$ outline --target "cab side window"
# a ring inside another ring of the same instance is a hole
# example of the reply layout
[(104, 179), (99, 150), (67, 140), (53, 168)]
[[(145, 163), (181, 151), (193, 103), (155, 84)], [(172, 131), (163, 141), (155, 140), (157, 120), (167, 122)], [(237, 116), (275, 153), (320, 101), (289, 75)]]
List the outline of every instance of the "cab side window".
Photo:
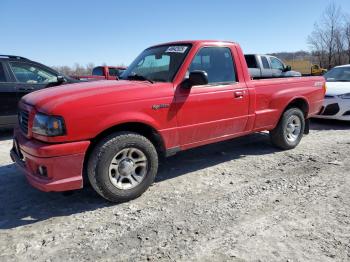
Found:
[(264, 69), (270, 69), (270, 68), (267, 58), (265, 56), (261, 56), (261, 59), (263, 66)]
[(119, 76), (119, 72), (118, 69), (114, 68), (109, 68), (109, 75), (112, 76)]
[(7, 82), (7, 81), (4, 68), (2, 63), (0, 61), (0, 82)]
[(231, 52), (229, 48), (223, 47), (204, 47), (197, 53), (192, 62), (189, 68), (189, 72), (198, 70), (207, 72), (208, 78), (208, 84), (219, 83), (227, 83), (236, 82), (236, 76), (234, 64)]
[(281, 61), (275, 58), (272, 57), (270, 58), (271, 64), (272, 69), (280, 70), (283, 71), (284, 69), (284, 67)]
[(57, 82), (57, 76), (54, 74), (41, 68), (34, 65), (25, 63), (17, 62), (9, 62), (10, 66), (17, 80), (18, 81), (22, 83), (37, 84), (39, 84)]
[(245, 58), (248, 68), (259, 68), (257, 63), (255, 55), (245, 55)]
[(100, 76), (104, 76), (103, 69), (102, 67), (97, 67), (93, 69), (92, 74), (93, 75)]

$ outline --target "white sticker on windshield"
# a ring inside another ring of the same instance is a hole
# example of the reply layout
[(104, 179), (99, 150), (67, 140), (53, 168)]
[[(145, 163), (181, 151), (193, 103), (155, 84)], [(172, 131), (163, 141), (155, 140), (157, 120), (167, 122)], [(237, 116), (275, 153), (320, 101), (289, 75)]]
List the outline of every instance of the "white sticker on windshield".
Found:
[(169, 53), (183, 53), (187, 50), (187, 46), (169, 46), (167, 50), (164, 52)]

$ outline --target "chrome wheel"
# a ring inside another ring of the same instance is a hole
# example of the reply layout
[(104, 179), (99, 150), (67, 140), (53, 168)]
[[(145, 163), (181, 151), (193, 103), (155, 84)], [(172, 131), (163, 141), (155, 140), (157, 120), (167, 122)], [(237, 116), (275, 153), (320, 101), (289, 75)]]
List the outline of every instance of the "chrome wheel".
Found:
[(294, 142), (299, 138), (301, 131), (301, 121), (299, 117), (295, 115), (291, 115), (287, 121), (286, 129), (285, 130), (285, 134), (286, 138), (288, 141), (293, 143)]
[(110, 164), (109, 169), (109, 177), (112, 184), (119, 189), (125, 190), (134, 188), (142, 182), (146, 175), (148, 170), (148, 161), (146, 155), (140, 150), (136, 148), (125, 148), (118, 152), (113, 158)]

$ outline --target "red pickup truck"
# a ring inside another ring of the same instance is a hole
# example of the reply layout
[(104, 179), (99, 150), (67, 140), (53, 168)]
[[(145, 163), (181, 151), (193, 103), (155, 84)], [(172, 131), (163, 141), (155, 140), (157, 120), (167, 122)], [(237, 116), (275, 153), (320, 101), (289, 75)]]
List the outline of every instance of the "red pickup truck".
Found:
[(79, 80), (116, 80), (126, 69), (126, 67), (118, 66), (98, 66), (94, 68), (93, 69), (91, 75), (77, 76), (70, 76), (73, 78)]
[(325, 81), (323, 77), (298, 77), (278, 79), (251, 80), (242, 50), (238, 44), (231, 42), (207, 41), (181, 41), (153, 46), (143, 51), (128, 68), (119, 81), (100, 81), (80, 83), (51, 88), (26, 95), (19, 103), (19, 124), (14, 133), (14, 144), (11, 154), (12, 158), (22, 169), (31, 185), (43, 191), (62, 191), (82, 188), (84, 179), (88, 180), (99, 194), (110, 201), (118, 202), (130, 200), (139, 196), (150, 186), (156, 176), (160, 157), (172, 155), (182, 150), (237, 137), (264, 130), (270, 131), (271, 143), (282, 149), (291, 149), (298, 145), (303, 135), (308, 132), (308, 118), (318, 113), (322, 105), (325, 92)]

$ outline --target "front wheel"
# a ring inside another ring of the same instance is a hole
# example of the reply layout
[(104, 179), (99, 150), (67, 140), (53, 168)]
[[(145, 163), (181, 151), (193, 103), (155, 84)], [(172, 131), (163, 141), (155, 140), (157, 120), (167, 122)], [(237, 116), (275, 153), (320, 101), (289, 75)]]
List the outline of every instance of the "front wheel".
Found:
[(92, 153), (88, 163), (88, 174), (89, 180), (96, 192), (106, 199), (112, 202), (123, 202), (131, 200), (141, 195), (153, 183), (158, 167), (158, 154), (153, 144), (146, 138), (138, 134), (130, 132), (119, 132), (109, 136), (100, 142), (95, 148)]
[(298, 108), (290, 108), (284, 112), (276, 128), (270, 131), (270, 138), (273, 145), (284, 150), (292, 149), (296, 147), (300, 142), (304, 133), (305, 127), (305, 118), (303, 112)]

